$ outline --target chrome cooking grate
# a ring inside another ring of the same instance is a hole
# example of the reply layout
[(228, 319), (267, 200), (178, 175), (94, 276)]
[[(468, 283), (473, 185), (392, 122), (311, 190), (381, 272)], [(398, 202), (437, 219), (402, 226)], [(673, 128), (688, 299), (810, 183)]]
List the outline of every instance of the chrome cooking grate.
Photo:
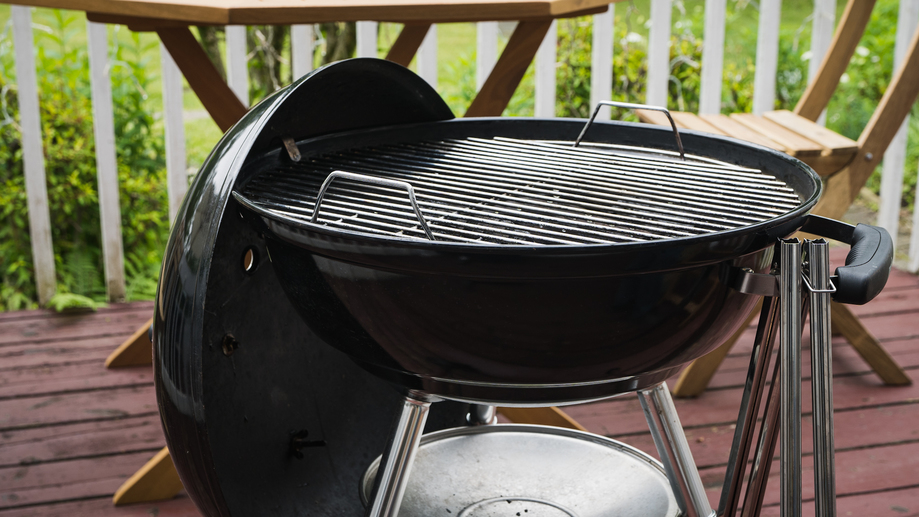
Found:
[[(410, 183), (414, 188), (418, 208), (437, 241), (535, 245), (571, 245), (644, 241), (685, 237), (749, 226), (784, 214), (800, 206), (799, 196), (782, 181), (761, 171), (694, 156), (680, 162), (677, 153), (606, 144), (585, 144), (573, 149), (570, 142), (539, 141), (504, 138), (467, 138), (351, 149), (269, 167), (257, 173), (239, 192), (251, 203), (282, 218), (308, 222), (312, 216), (320, 187), (333, 170)], [(331, 183), (323, 198), (316, 223), (338, 229), (393, 237), (428, 239), (404, 187), (355, 181), (352, 175), (343, 175)]]

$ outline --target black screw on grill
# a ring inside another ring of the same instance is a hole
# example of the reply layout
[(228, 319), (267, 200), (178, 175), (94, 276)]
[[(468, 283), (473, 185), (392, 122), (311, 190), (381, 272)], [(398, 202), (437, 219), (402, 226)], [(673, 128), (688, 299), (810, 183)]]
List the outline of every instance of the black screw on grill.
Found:
[(231, 356), (239, 346), (239, 343), (232, 334), (229, 333), (224, 336), (222, 343), (222, 347), (223, 353), (227, 356)]
[(298, 459), (303, 459), (302, 449), (312, 447), (322, 447), (326, 446), (326, 442), (323, 440), (307, 440), (309, 433), (307, 429), (291, 432), (291, 436), (289, 450), (290, 455), (295, 457)]

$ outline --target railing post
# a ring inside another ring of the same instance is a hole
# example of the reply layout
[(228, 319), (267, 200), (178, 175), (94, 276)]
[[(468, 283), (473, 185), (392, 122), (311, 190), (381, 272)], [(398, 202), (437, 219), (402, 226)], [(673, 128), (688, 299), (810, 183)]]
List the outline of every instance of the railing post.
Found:
[(163, 89), (163, 104), (165, 135), (165, 144), (167, 172), (167, 187), (170, 221), (175, 221), (177, 213), (188, 187), (188, 182), (186, 168), (186, 154), (183, 115), (183, 88), (181, 72), (162, 42), (160, 47)]
[[(599, 14), (593, 16), (591, 80), (591, 89), (590, 108), (592, 113), (600, 101), (611, 99), (612, 85), (612, 69), (614, 22), (614, 4), (610, 4), (607, 12)], [(610, 120), (610, 114), (609, 106), (604, 106), (597, 115), (596, 120)]]
[(314, 42), (313, 25), (291, 25), (291, 32), (292, 73), (295, 80), (305, 75), (313, 70)]
[(498, 22), (477, 22), (476, 69), (476, 91), (480, 90), (494, 67), (497, 60), (498, 28)]
[(15, 52), (15, 64), (18, 86), (17, 94), (19, 107), (24, 171), (32, 255), (38, 299), (41, 305), (46, 305), (56, 292), (56, 279), (45, 171), (35, 63), (33, 51), (33, 38), (30, 7), (12, 6), (11, 11)]
[(671, 0), (651, 0), (650, 15), (651, 27), (649, 37), (648, 64), (648, 74), (646, 88), (646, 103), (651, 105), (665, 107), (667, 106), (670, 74), (670, 44), (672, 13), (672, 7)]
[[(836, 0), (815, 0), (812, 26), (811, 51), (811, 57), (809, 61), (808, 77), (810, 81), (814, 79), (826, 54), (830, 47), (835, 30)], [(821, 125), (825, 125), (826, 111), (825, 109), (818, 118), (816, 122)]]
[(704, 35), (701, 76), (699, 114), (719, 114), (721, 110), (721, 102), (723, 75), (726, 0), (706, 0), (705, 9)]
[(557, 33), (557, 20), (553, 20), (548, 31), (539, 48), (536, 55), (535, 74), (535, 100), (534, 105), (535, 117), (555, 118), (556, 92)]
[(249, 85), (248, 80), (246, 26), (233, 25), (225, 27), (225, 42), (227, 81), (229, 86), (245, 106), (249, 106)]
[(435, 90), (438, 86), (437, 67), (438, 67), (437, 50), (437, 25), (433, 24), (428, 31), (421, 45), (418, 50), (416, 59), (418, 75), (425, 79)]
[[(915, 273), (919, 272), (919, 208), (914, 207), (912, 222), (912, 230), (909, 251), (909, 260), (907, 268), (910, 272)], [(917, 185), (916, 193), (916, 197), (919, 198), (919, 185)]]
[[(880, 193), (880, 203), (878, 215), (878, 225), (886, 229), (892, 238), (895, 248), (897, 242), (904, 170), (906, 157), (908, 134), (909, 115), (908, 112), (903, 122), (884, 154), (882, 165), (882, 171)], [(902, 63), (909, 45), (911, 37), (919, 21), (919, 1), (913, 0), (901, 0), (899, 6), (897, 29), (894, 56), (894, 70)]]
[(108, 299), (112, 301), (122, 301), (126, 295), (125, 286), (123, 249), (118, 176), (117, 169), (111, 85), (109, 74), (106, 25), (87, 21), (87, 30), (92, 98), (93, 120), (97, 171), (105, 281)]
[(758, 115), (774, 110), (779, 40), (781, 0), (761, 0), (760, 7), (755, 67), (753, 109), (753, 113)]
[(356, 24), (356, 57), (367, 57), (376, 58), (378, 50), (378, 22), (370, 21), (358, 21)]

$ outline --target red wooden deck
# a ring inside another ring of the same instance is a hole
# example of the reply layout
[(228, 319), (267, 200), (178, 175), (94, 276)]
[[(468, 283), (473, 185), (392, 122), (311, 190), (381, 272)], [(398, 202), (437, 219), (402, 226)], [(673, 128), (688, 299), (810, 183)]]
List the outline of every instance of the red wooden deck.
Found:
[[(103, 359), (151, 315), (151, 302), (115, 305), (91, 314), (56, 314), (47, 310), (0, 314), (0, 517), (36, 515), (159, 516), (199, 515), (185, 495), (170, 501), (113, 508), (110, 499), (120, 484), (164, 445), (148, 366), (105, 371)], [(919, 517), (919, 382), (910, 387), (884, 387), (844, 339), (834, 338), (834, 349), (838, 506), (838, 515)], [(710, 390), (697, 399), (676, 401), (679, 413), (713, 504), (717, 503), (748, 358), (752, 329), (715, 376)], [(885, 292), (871, 304), (853, 309), (913, 378), (919, 381), (919, 278), (895, 270)], [(567, 408), (567, 412), (592, 431), (610, 436), (656, 454), (636, 397), (625, 397)], [(764, 515), (778, 515), (776, 478), (771, 483)], [(805, 499), (813, 498), (810, 456), (805, 456)], [(810, 430), (805, 416), (804, 452), (810, 453)], [(805, 514), (814, 514), (810, 504)]]

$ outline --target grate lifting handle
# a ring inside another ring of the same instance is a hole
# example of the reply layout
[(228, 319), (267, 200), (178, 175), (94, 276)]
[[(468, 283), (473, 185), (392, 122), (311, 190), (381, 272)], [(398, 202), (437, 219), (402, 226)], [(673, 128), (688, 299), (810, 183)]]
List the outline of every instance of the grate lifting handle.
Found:
[(423, 231), (430, 240), (436, 240), (424, 217), (416, 200), (413, 186), (408, 182), (337, 170), (329, 174), (321, 186), (317, 196), (310, 222), (315, 224), (318, 219), (319, 210), (325, 194), (333, 180), (337, 178), (345, 179), (353, 181), (382, 186), (401, 188), (407, 191), (411, 205)]
[(602, 106), (609, 106), (627, 109), (636, 110), (640, 109), (663, 112), (668, 119), (672, 127), (678, 149), (680, 154), (681, 160), (685, 161), (685, 155), (679, 132), (674, 120), (669, 112), (666, 108), (662, 107), (639, 104), (614, 101), (599, 101), (590, 118), (575, 141), (573, 147), (578, 147), (587, 131), (594, 121)]

